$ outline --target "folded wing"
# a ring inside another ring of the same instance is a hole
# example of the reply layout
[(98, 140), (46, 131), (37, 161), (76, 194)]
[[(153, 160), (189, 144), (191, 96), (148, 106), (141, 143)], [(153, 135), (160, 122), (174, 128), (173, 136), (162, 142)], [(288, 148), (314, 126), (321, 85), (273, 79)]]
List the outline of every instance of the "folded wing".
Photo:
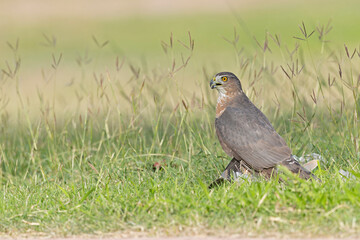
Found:
[(291, 157), (291, 151), (283, 139), (274, 129), (271, 124), (263, 113), (252, 104), (244, 108), (228, 107), (219, 118), (216, 119), (215, 124), (216, 130), (221, 144), (224, 149), (230, 149), (234, 158), (242, 159), (252, 167), (257, 170), (273, 167), (277, 164)]

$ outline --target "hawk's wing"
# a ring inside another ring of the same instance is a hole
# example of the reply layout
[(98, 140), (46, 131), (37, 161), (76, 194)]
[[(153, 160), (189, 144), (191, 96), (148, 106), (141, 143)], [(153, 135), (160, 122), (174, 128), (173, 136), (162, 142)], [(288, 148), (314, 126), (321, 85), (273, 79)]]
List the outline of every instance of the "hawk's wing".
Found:
[(273, 167), (280, 162), (290, 158), (291, 154), (291, 151), (282, 138), (274, 129), (263, 113), (253, 105), (242, 108), (228, 107), (219, 118), (216, 119), (215, 124), (216, 129), (221, 145), (226, 148), (230, 149), (234, 156), (233, 157), (239, 157), (255, 169), (260, 170), (266, 168)]

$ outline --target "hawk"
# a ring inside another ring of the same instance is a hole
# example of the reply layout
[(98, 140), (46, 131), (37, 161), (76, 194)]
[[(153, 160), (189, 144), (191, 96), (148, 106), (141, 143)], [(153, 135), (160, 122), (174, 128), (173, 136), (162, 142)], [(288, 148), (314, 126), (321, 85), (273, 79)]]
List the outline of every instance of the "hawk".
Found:
[(226, 154), (233, 158), (221, 176), (224, 179), (231, 181), (231, 173), (242, 173), (247, 172), (260, 174), (269, 179), (276, 171), (276, 165), (282, 165), (303, 179), (307, 179), (314, 177), (311, 172), (300, 165), (293, 157), (290, 149), (282, 137), (276, 132), (268, 119), (249, 99), (243, 91), (239, 80), (232, 72), (219, 72), (210, 82), (211, 89), (217, 89), (219, 94), (217, 102), (216, 111), (215, 127), (217, 136), (222, 147)]

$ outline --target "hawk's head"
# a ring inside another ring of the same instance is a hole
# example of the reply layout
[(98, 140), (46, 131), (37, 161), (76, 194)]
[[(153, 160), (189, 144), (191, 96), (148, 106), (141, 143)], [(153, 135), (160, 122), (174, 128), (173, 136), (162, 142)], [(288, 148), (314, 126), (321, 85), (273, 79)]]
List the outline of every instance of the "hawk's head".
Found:
[(219, 74), (218, 72), (210, 82), (210, 86), (212, 90), (213, 89), (216, 88), (220, 93), (227, 92), (231, 91), (242, 90), (241, 84), (239, 80), (233, 73), (229, 72), (220, 72)]

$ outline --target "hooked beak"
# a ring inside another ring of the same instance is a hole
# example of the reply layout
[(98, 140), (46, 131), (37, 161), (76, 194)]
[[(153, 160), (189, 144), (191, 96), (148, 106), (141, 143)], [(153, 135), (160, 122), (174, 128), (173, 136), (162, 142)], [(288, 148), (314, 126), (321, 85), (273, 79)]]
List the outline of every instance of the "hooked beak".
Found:
[(213, 79), (210, 81), (210, 88), (213, 89), (214, 89), (216, 84)]
[(215, 78), (211, 80), (210, 83), (210, 88), (213, 89), (217, 87), (215, 86), (221, 85), (223, 84), (216, 82)]

